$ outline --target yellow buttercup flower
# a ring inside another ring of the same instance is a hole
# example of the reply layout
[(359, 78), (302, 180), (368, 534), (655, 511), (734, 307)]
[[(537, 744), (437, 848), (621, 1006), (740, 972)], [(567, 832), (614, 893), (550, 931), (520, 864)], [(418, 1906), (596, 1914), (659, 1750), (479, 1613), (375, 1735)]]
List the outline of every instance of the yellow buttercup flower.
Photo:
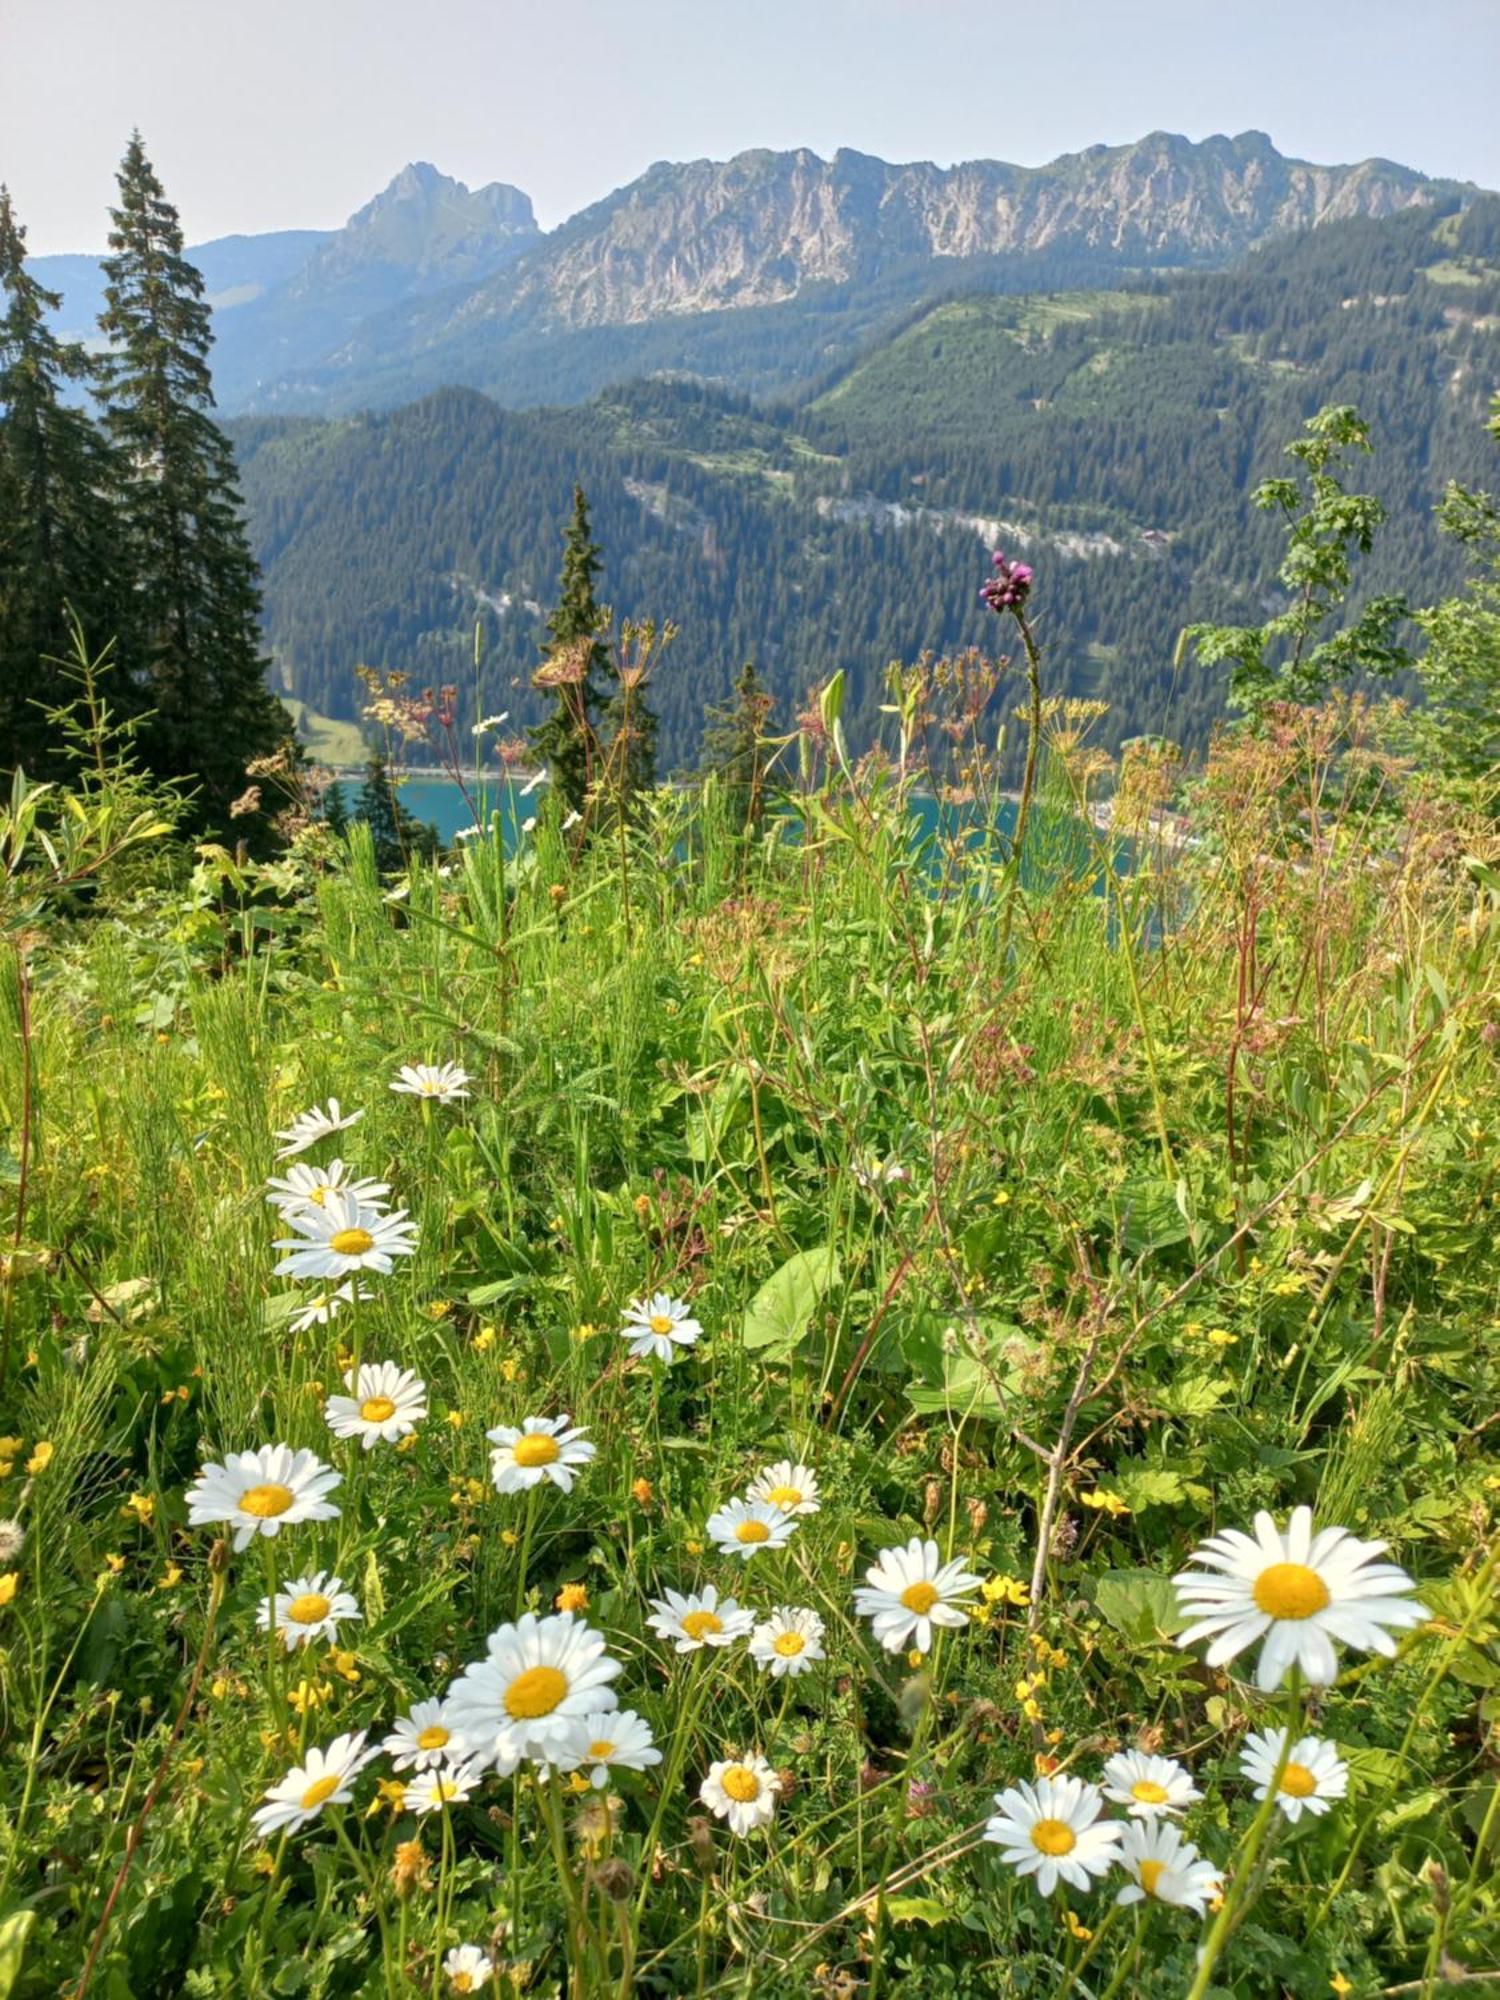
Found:
[(493, 1346), (496, 1338), (496, 1328), (492, 1325), (486, 1325), (479, 1330), (473, 1338), (472, 1345), (476, 1352), (486, 1352)]
[(26, 1472), (34, 1477), (45, 1471), (54, 1457), (55, 1447), (50, 1441), (40, 1441), (26, 1462)]
[(1128, 1515), (1131, 1510), (1121, 1494), (1108, 1489), (1097, 1489), (1081, 1496), (1081, 1504), (1094, 1510), (1106, 1512), (1113, 1518)]
[(14, 1600), (17, 1591), (19, 1579), (16, 1572), (8, 1572), (0, 1575), (0, 1607), (8, 1605)]
[(154, 1496), (137, 1493), (131, 1495), (121, 1509), (122, 1516), (133, 1517), (142, 1525), (149, 1525), (154, 1517), (155, 1507)]

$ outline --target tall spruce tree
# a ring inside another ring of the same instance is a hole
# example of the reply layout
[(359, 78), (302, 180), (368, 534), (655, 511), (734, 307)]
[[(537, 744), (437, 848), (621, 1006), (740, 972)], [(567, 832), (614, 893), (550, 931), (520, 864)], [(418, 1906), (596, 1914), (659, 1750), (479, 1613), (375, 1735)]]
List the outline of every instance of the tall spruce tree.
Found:
[(735, 682), (732, 701), (707, 708), (702, 755), (702, 769), (720, 775), (731, 824), (741, 829), (758, 826), (764, 812), (764, 782), (767, 767), (763, 739), (775, 703), (752, 662), (746, 662)]
[(354, 815), (369, 824), (377, 868), (384, 874), (402, 871), (414, 857), (432, 861), (438, 852), (438, 839), (434, 827), (415, 818), (401, 802), (394, 777), (384, 757), (377, 753), (368, 761), (364, 784), (355, 802)]
[(243, 525), (237, 475), (230, 446), (215, 424), (208, 358), (212, 338), (201, 276), (184, 257), (180, 223), (135, 133), (122, 163), (105, 268), (107, 305), (99, 324), (111, 347), (101, 364), (104, 422), (120, 461), (119, 532), (134, 583), (130, 621), (122, 643), (143, 678), (152, 713), (141, 738), (146, 757), (159, 775), (191, 779), (199, 787), (195, 811), (206, 822), (223, 821), (229, 803), (244, 788), (247, 763), (273, 750), (290, 735), (288, 718), (266, 683), (258, 625), (260, 584)]
[(529, 740), (547, 763), (552, 783), (568, 810), (581, 810), (589, 787), (598, 778), (601, 754), (597, 723), (601, 698), (600, 681), (609, 668), (608, 650), (600, 636), (603, 619), (594, 591), (601, 564), (599, 547), (592, 541), (588, 503), (582, 486), (575, 484), (572, 515), (565, 537), (558, 602), (549, 619), (547, 656), (532, 683), (554, 694), (554, 708), (543, 722), (529, 731)]
[[(97, 427), (70, 393), (92, 386), (93, 368), (82, 346), (58, 340), (46, 321), (61, 299), (32, 278), (26, 268), (25, 232), (15, 216), (9, 192), (0, 186), (0, 772), (22, 765), (33, 778), (57, 774), (63, 766), (62, 750), (43, 711), (63, 706), (71, 693), (56, 662), (73, 651), (67, 612), (76, 614), (88, 642), (101, 648), (114, 636), (121, 596), (108, 512), (109, 454)], [(128, 689), (113, 688), (116, 707), (129, 712)]]

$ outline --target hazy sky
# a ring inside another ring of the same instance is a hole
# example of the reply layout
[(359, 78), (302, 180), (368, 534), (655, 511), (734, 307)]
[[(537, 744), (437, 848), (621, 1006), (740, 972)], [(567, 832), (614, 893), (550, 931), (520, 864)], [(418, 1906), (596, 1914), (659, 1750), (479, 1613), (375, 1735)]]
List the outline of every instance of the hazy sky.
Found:
[(725, 155), (752, 146), (853, 147), (892, 159), (992, 157), (1033, 164), (1096, 142), (1118, 143), (1162, 127), (1195, 136), (1260, 127), (1286, 152), (1333, 163), (1381, 154), (1426, 171), (1500, 187), (1500, 0), (1173, 0), (1043, 0), (1010, 7), (956, 0), (225, 0), (0, 0), (0, 178), (9, 182), (34, 253), (92, 248), (102, 243), (113, 168), (136, 123), (194, 242), (236, 231), (339, 224), (409, 160), (422, 157), (473, 185), (498, 178), (525, 188), (548, 227), (660, 160)]

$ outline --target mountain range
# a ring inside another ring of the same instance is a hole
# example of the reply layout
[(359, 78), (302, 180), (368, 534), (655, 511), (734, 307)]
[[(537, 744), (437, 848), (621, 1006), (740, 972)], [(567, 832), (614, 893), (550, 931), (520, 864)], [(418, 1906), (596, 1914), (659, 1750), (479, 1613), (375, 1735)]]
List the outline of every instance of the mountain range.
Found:
[[(423, 163), (408, 166), (341, 229), (230, 237), (190, 249), (214, 306), (216, 391), (222, 410), (326, 413), (393, 406), (438, 386), (473, 386), (508, 407), (579, 401), (628, 376), (679, 370), (761, 393), (803, 385), (842, 363), (922, 300), (964, 288), (1014, 293), (1116, 283), (1124, 273), (1223, 266), (1278, 235), (1353, 217), (1380, 218), (1473, 192), (1381, 159), (1329, 167), (1283, 157), (1262, 132), (1195, 142), (1163, 132), (1122, 147), (1095, 146), (1033, 169), (994, 161), (894, 164), (856, 152), (750, 151), (724, 161), (662, 163), (546, 234), (539, 229), (528, 196), (502, 181), (472, 190)], [(63, 296), (62, 331), (89, 335), (101, 293), (97, 259), (38, 257), (34, 273)]]

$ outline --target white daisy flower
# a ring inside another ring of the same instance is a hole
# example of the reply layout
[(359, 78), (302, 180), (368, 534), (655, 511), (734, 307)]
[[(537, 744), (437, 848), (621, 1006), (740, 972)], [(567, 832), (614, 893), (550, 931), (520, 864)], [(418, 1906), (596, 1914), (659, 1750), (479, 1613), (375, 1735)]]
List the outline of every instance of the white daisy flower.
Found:
[(701, 1323), (692, 1315), (688, 1304), (659, 1291), (649, 1298), (632, 1301), (624, 1316), (626, 1321), (620, 1336), (630, 1341), (629, 1354), (641, 1358), (653, 1357), (670, 1366), (678, 1349), (692, 1346), (702, 1334)]
[[(340, 1577), (321, 1572), (291, 1580), (274, 1598), (275, 1626), (288, 1652), (321, 1637), (337, 1643), (339, 1624), (363, 1618), (355, 1597), (343, 1588)], [(273, 1601), (268, 1595), (259, 1602), (256, 1622), (260, 1631), (270, 1631)]]
[(749, 1486), (746, 1497), (750, 1500), (768, 1503), (791, 1515), (800, 1516), (816, 1513), (820, 1507), (818, 1481), (812, 1470), (804, 1465), (783, 1460), (767, 1468)]
[[(1293, 1744), (1277, 1789), (1277, 1807), (1294, 1824), (1304, 1811), (1316, 1817), (1329, 1811), (1332, 1803), (1347, 1796), (1348, 1767), (1332, 1742), (1308, 1734)], [(1256, 1800), (1264, 1802), (1286, 1743), (1286, 1730), (1249, 1733), (1241, 1750), (1240, 1771), (1253, 1784)]]
[(334, 1159), (323, 1170), (301, 1162), (292, 1165), (284, 1176), (274, 1176), (267, 1180), (265, 1198), (284, 1218), (311, 1206), (322, 1208), (331, 1192), (342, 1190), (367, 1205), (373, 1205), (390, 1192), (389, 1184), (370, 1178), (355, 1178), (342, 1159)]
[(776, 1607), (766, 1621), (755, 1628), (749, 1649), (751, 1657), (775, 1678), (800, 1676), (825, 1655), (822, 1644), (825, 1628), (822, 1618), (811, 1609)]
[(968, 1623), (967, 1612), (956, 1601), (979, 1586), (981, 1578), (968, 1572), (959, 1558), (944, 1564), (936, 1541), (913, 1536), (904, 1547), (887, 1548), (866, 1572), (868, 1586), (855, 1591), (855, 1612), (871, 1619), (873, 1634), (886, 1651), (895, 1652), (913, 1645), (924, 1653), (932, 1648), (934, 1626), (957, 1629)]
[(361, 1364), (358, 1369), (344, 1372), (344, 1384), (354, 1392), (349, 1396), (332, 1395), (327, 1400), (324, 1413), (326, 1423), (335, 1436), (343, 1438), (359, 1437), (366, 1452), (378, 1442), (394, 1442), (412, 1433), (428, 1414), (425, 1383), (412, 1372), (390, 1361)]
[(257, 1533), (274, 1539), (282, 1528), (306, 1521), (338, 1518), (341, 1510), (326, 1497), (341, 1483), (341, 1475), (307, 1450), (276, 1443), (247, 1452), (226, 1454), (224, 1464), (207, 1463), (186, 1495), (189, 1525), (231, 1524), (235, 1551), (242, 1551)]
[(699, 1790), (699, 1799), (718, 1817), (727, 1820), (731, 1831), (742, 1838), (769, 1822), (774, 1812), (776, 1798), (782, 1787), (780, 1776), (761, 1756), (753, 1754), (742, 1760), (720, 1760), (713, 1763)]
[(491, 1473), (496, 1490), (503, 1495), (530, 1490), (546, 1479), (564, 1493), (570, 1491), (581, 1469), (595, 1459), (596, 1445), (585, 1437), (584, 1428), (570, 1428), (570, 1416), (566, 1413), (555, 1419), (527, 1417), (520, 1427), (501, 1426), (486, 1432), (487, 1439), (497, 1447), (491, 1455)]
[(707, 1518), (706, 1532), (722, 1553), (736, 1555), (747, 1560), (761, 1551), (784, 1548), (796, 1529), (796, 1519), (779, 1508), (762, 1501), (734, 1499)]
[(450, 1061), (439, 1066), (427, 1064), (402, 1065), (397, 1078), (388, 1086), (394, 1093), (408, 1094), (445, 1105), (469, 1097), (467, 1086), (472, 1079), (459, 1065)]
[(1181, 1648), (1211, 1637), (1205, 1658), (1209, 1667), (1221, 1666), (1265, 1636), (1255, 1679), (1261, 1691), (1275, 1690), (1294, 1663), (1311, 1685), (1330, 1685), (1338, 1675), (1335, 1642), (1389, 1657), (1397, 1650), (1388, 1630), (1419, 1625), (1428, 1614), (1409, 1594), (1416, 1587), (1404, 1569), (1374, 1560), (1388, 1547), (1384, 1541), (1364, 1542), (1338, 1526), (1313, 1531), (1311, 1509), (1298, 1507), (1283, 1534), (1264, 1510), (1255, 1516), (1253, 1538), (1235, 1529), (1213, 1536), (1195, 1552), (1194, 1560), (1205, 1567), (1182, 1572), (1173, 1579), (1184, 1614), (1194, 1621), (1176, 1638)]
[(1185, 1766), (1173, 1759), (1132, 1750), (1111, 1756), (1103, 1766), (1102, 1787), (1105, 1798), (1124, 1806), (1132, 1817), (1144, 1819), (1175, 1816), (1202, 1797)]
[(468, 1740), (453, 1727), (446, 1703), (436, 1698), (413, 1703), (407, 1714), (399, 1716), (380, 1747), (391, 1757), (394, 1770), (429, 1770), (443, 1763), (466, 1764), (470, 1762), (472, 1747)]
[(650, 1726), (633, 1710), (602, 1710), (578, 1718), (563, 1746), (554, 1752), (551, 1762), (560, 1770), (566, 1772), (588, 1767), (592, 1787), (603, 1788), (608, 1782), (611, 1767), (640, 1771), (662, 1762), (662, 1753), (655, 1746)]
[(326, 1108), (316, 1105), (297, 1116), (289, 1127), (276, 1133), (277, 1138), (286, 1142), (275, 1156), (279, 1159), (287, 1159), (298, 1155), (334, 1132), (350, 1128), (364, 1116), (363, 1108), (344, 1115), (336, 1098), (330, 1098)]
[(732, 1597), (720, 1600), (715, 1586), (708, 1585), (699, 1593), (682, 1595), (668, 1588), (664, 1598), (649, 1600), (655, 1615), (647, 1620), (649, 1627), (674, 1644), (676, 1651), (684, 1654), (704, 1648), (724, 1648), (749, 1635), (754, 1624), (754, 1613), (740, 1607)]
[(494, 1969), (493, 1962), (480, 1947), (472, 1944), (466, 1944), (449, 1950), (443, 1961), (443, 1969), (452, 1993), (460, 1995), (468, 1995), (480, 1992), (493, 1976)]
[(365, 1731), (339, 1735), (325, 1749), (309, 1749), (304, 1763), (292, 1767), (285, 1778), (265, 1792), (265, 1803), (252, 1814), (252, 1822), (262, 1836), (284, 1829), (293, 1833), (313, 1819), (329, 1804), (345, 1805), (351, 1802), (354, 1777), (379, 1753), (365, 1747)]
[(1021, 1876), (1034, 1876), (1039, 1893), (1050, 1897), (1060, 1881), (1080, 1891), (1090, 1886), (1090, 1878), (1105, 1875), (1115, 1859), (1121, 1824), (1100, 1819), (1104, 1801), (1098, 1788), (1067, 1774), (1022, 1783), (994, 1795), (1000, 1811), (986, 1822), (984, 1838), (1001, 1845), (1004, 1860)]
[(1216, 1867), (1202, 1857), (1197, 1847), (1184, 1839), (1180, 1828), (1165, 1819), (1154, 1819), (1146, 1822), (1130, 1821), (1122, 1828), (1117, 1858), (1132, 1880), (1116, 1894), (1115, 1903), (1124, 1906), (1150, 1899), (1173, 1906), (1189, 1908), (1200, 1918), (1206, 1915), (1209, 1903), (1222, 1892), (1222, 1876)]
[(339, 1191), (328, 1194), (323, 1207), (312, 1206), (283, 1218), (298, 1235), (275, 1241), (274, 1248), (289, 1252), (275, 1267), (278, 1275), (336, 1280), (363, 1269), (390, 1273), (395, 1257), (415, 1254), (415, 1226), (403, 1209), (386, 1214)]
[(445, 1762), (437, 1767), (424, 1770), (406, 1782), (404, 1806), (419, 1818), (466, 1802), (483, 1781), (484, 1773), (480, 1765)]
[(541, 1617), (526, 1612), (517, 1622), (504, 1624), (489, 1637), (487, 1659), (468, 1665), (449, 1690), (446, 1707), (453, 1726), (500, 1766), (513, 1766), (523, 1756), (549, 1761), (565, 1742), (577, 1718), (618, 1705), (609, 1684), (621, 1670), (621, 1664), (606, 1653), (604, 1639), (570, 1612)]
[(289, 1321), (289, 1330), (294, 1333), (302, 1333), (314, 1327), (329, 1324), (343, 1307), (373, 1296), (366, 1290), (357, 1286), (352, 1279), (335, 1288), (327, 1288), (312, 1295), (307, 1302)]

